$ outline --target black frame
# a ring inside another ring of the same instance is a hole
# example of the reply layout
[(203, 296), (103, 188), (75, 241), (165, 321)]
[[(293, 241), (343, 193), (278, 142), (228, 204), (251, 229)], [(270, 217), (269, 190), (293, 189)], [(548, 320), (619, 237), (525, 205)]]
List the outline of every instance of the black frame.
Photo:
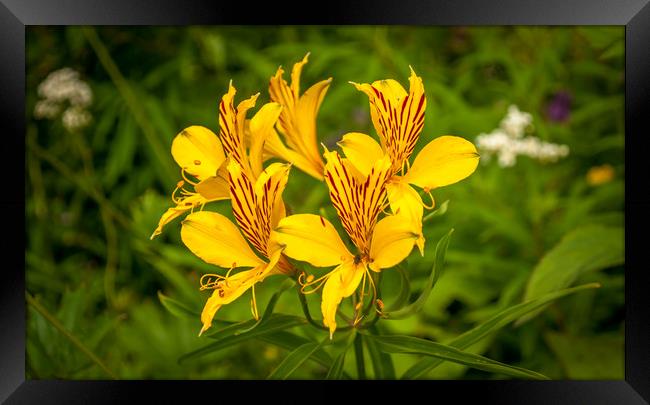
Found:
[(226, 381), (142, 382), (25, 380), (25, 303), (24, 258), (18, 248), (25, 243), (12, 232), (26, 225), (16, 212), (25, 205), (24, 196), (4, 192), (0, 206), (5, 226), (0, 234), (0, 244), (5, 265), (0, 277), (0, 320), (0, 399), (12, 403), (111, 403), (127, 400), (142, 392), (148, 402), (189, 402), (189, 396), (220, 401), (229, 396), (248, 402), (251, 393), (293, 402), (329, 398), (333, 402), (355, 393), (368, 397), (395, 387), (394, 393), (410, 395), (411, 389), (423, 390), (433, 402), (447, 396), (461, 401), (474, 398), (482, 402), (542, 404), (552, 403), (639, 404), (650, 402), (650, 304), (646, 290), (650, 283), (650, 278), (642, 256), (646, 219), (643, 214), (650, 211), (650, 197), (642, 141), (650, 136), (648, 110), (650, 95), (650, 0), (500, 0), (426, 1), (422, 0), (364, 1), (351, 4), (324, 3), (316, 8), (306, 3), (292, 7), (285, 3), (269, 2), (259, 6), (233, 2), (212, 4), (208, 1), (140, 0), (87, 1), (3, 0), (0, 6), (0, 56), (0, 110), (3, 146), (11, 152), (0, 159), (7, 191), (21, 189), (20, 178), (12, 173), (25, 157), (25, 25), (86, 25), (271, 24), (368, 24), (469, 25), (625, 25), (626, 45), (625, 117), (626, 121), (626, 227), (626, 302), (625, 381), (399, 381), (378, 381), (337, 382), (335, 386), (327, 387), (322, 382), (304, 381), (290, 386), (285, 383)]

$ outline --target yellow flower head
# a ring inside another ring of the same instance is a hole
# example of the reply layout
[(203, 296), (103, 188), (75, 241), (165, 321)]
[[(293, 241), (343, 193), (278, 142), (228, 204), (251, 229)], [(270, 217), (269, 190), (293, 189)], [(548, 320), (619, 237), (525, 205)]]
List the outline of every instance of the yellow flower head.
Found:
[(290, 85), (282, 78), (284, 71), (281, 66), (270, 80), (269, 89), (271, 100), (278, 103), (284, 107), (276, 127), (283, 137), (284, 143), (275, 131), (269, 136), (264, 147), (268, 155), (277, 157), (292, 163), (301, 170), (317, 179), (322, 180), (324, 164), (318, 149), (316, 119), (320, 106), (332, 80), (330, 77), (313, 85), (300, 96), (300, 77), (303, 66), (308, 62), (309, 52), (302, 60), (293, 66)]
[[(282, 250), (270, 240), (271, 231), (285, 215), (284, 206), (281, 196), (288, 178), (290, 166), (286, 164), (274, 163), (264, 170), (254, 183), (238, 163), (232, 159), (228, 165), (228, 181), (233, 211), (238, 227), (220, 213), (204, 211), (192, 213), (182, 222), (181, 237), (186, 246), (195, 254), (208, 263), (230, 269), (225, 276), (213, 274), (204, 275), (201, 280), (201, 289), (215, 289), (213, 294), (206, 303), (201, 316), (202, 325), (201, 333), (208, 329), (218, 309), (223, 305), (230, 303), (250, 288), (253, 289), (252, 309), (254, 317), (258, 318), (254, 289), (254, 285), (272, 274), (288, 273), (291, 269), (288, 262), (281, 256)], [(237, 268), (251, 268), (235, 274), (230, 276), (231, 271)], [(248, 243), (253, 246), (259, 255), (255, 254)]]
[[(247, 111), (254, 106), (259, 93), (241, 102), (235, 109), (233, 101), (236, 90), (230, 83), (228, 92), (223, 96), (219, 106), (220, 138), (209, 129), (201, 126), (192, 126), (183, 130), (174, 138), (171, 148), (172, 156), (181, 168), (181, 173), (184, 180), (178, 183), (172, 194), (172, 199), (176, 206), (168, 209), (162, 216), (156, 229), (151, 236), (152, 239), (161, 233), (164, 226), (187, 211), (204, 205), (208, 202), (229, 198), (226, 165), (226, 154), (242, 165), (250, 177), (257, 177), (262, 170), (262, 150), (264, 142), (275, 124), (282, 109), (278, 103), (269, 103), (263, 106), (247, 124), (253, 140), (247, 155), (244, 143), (245, 116)], [(193, 186), (194, 191), (184, 189), (185, 182)], [(188, 173), (199, 181), (194, 181), (187, 177)]]
[(388, 157), (379, 158), (365, 174), (356, 169), (348, 159), (341, 158), (337, 152), (326, 151), (325, 179), (330, 191), (330, 197), (345, 230), (357, 249), (355, 254), (350, 252), (332, 224), (321, 216), (309, 214), (292, 215), (281, 220), (273, 236), (284, 248), (284, 254), (295, 259), (305, 261), (319, 267), (338, 266), (326, 275), (304, 286), (320, 283), (317, 288), (324, 284), (321, 308), (325, 326), (329, 327), (331, 337), (336, 329), (336, 313), (342, 299), (353, 294), (361, 282), (363, 299), (366, 283), (374, 285), (368, 269), (376, 272), (396, 265), (408, 255), (421, 235), (412, 227), (410, 222), (395, 216), (388, 216), (378, 221), (378, 216), (385, 206), (386, 194), (384, 184), (391, 174), (391, 163)]
[[(412, 165), (408, 162), (423, 128), (426, 105), (426, 99), (422, 79), (411, 69), (409, 93), (397, 81), (390, 79), (376, 81), (371, 84), (351, 83), (368, 96), (372, 121), (380, 139), (380, 145), (370, 136), (359, 133), (347, 133), (339, 143), (345, 153), (360, 171), (366, 172), (371, 165), (385, 154), (389, 156), (391, 161), (390, 178), (386, 185), (390, 205), (393, 213), (406, 216), (416, 223), (421, 223), (424, 204), (419, 194), (410, 185), (418, 186), (430, 195), (430, 190), (457, 182), (471, 175), (478, 165), (479, 156), (475, 147), (471, 142), (457, 136), (442, 136), (435, 139), (425, 146), (416, 157)], [(433, 208), (433, 197), (432, 202), (428, 208)]]

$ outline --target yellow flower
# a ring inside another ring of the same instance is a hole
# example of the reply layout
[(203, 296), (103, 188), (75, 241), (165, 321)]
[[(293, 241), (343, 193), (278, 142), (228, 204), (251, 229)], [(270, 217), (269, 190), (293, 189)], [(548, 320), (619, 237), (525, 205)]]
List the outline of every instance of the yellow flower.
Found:
[(284, 107), (276, 127), (283, 136), (284, 143), (275, 131), (269, 136), (264, 147), (265, 151), (271, 156), (275, 156), (292, 163), (301, 170), (317, 179), (322, 180), (324, 164), (318, 149), (317, 138), (316, 118), (322, 101), (332, 80), (330, 77), (313, 85), (300, 96), (300, 77), (303, 66), (307, 63), (309, 53), (299, 62), (294, 64), (291, 74), (291, 86), (282, 78), (284, 71), (281, 66), (270, 80), (269, 89), (271, 100), (280, 104)]
[(614, 176), (614, 170), (612, 166), (608, 164), (605, 164), (600, 166), (595, 166), (589, 169), (586, 176), (587, 182), (590, 186), (595, 186), (607, 183), (613, 180)]
[[(254, 183), (238, 162), (230, 160), (227, 166), (229, 187), (233, 212), (239, 228), (227, 218), (219, 213), (204, 211), (192, 213), (182, 222), (181, 237), (184, 243), (192, 252), (205, 261), (217, 266), (230, 269), (226, 275), (206, 274), (201, 279), (201, 289), (214, 289), (213, 293), (206, 303), (201, 315), (203, 326), (199, 335), (209, 328), (216, 313), (220, 307), (231, 302), (252, 288), (252, 297), (251, 306), (253, 315), (257, 320), (258, 314), (255, 297), (255, 284), (274, 274), (289, 273), (292, 268), (282, 255), (281, 247), (270, 240), (271, 231), (285, 215), (284, 207), (281, 196), (286, 184), (290, 168), (289, 164), (273, 163), (262, 172)], [(237, 268), (251, 268), (231, 275), (231, 271)], [(245, 237), (262, 258), (255, 254), (244, 238)]]
[(362, 283), (361, 300), (364, 296), (366, 283), (375, 288), (368, 269), (377, 272), (396, 265), (410, 253), (415, 243), (421, 236), (411, 223), (396, 216), (388, 216), (377, 222), (378, 215), (385, 206), (386, 194), (384, 184), (391, 174), (391, 162), (387, 156), (377, 159), (365, 175), (358, 171), (347, 159), (341, 158), (337, 152), (326, 151), (325, 179), (330, 191), (330, 197), (343, 226), (356, 248), (356, 255), (350, 252), (331, 223), (321, 216), (309, 214), (292, 215), (281, 220), (272, 237), (284, 247), (284, 254), (295, 259), (308, 262), (317, 267), (338, 266), (316, 281), (309, 282), (302, 287), (319, 283), (317, 289), (324, 283), (321, 307), (324, 325), (330, 329), (330, 339), (336, 329), (336, 312), (342, 299), (351, 295)]
[[(171, 153), (175, 160), (181, 168), (181, 173), (184, 181), (179, 182), (172, 194), (172, 200), (177, 206), (168, 209), (162, 216), (156, 229), (151, 236), (151, 239), (160, 234), (165, 225), (184, 213), (197, 207), (202, 207), (208, 202), (229, 198), (226, 166), (226, 154), (239, 163), (251, 178), (255, 178), (262, 172), (262, 152), (264, 141), (269, 135), (282, 109), (278, 103), (269, 103), (263, 106), (249, 122), (248, 127), (253, 142), (250, 147), (249, 155), (246, 154), (244, 139), (245, 116), (247, 111), (254, 106), (259, 93), (241, 102), (235, 110), (233, 102), (236, 91), (231, 82), (227, 93), (223, 96), (219, 106), (219, 121), (221, 129), (219, 139), (210, 129), (200, 126), (192, 126), (181, 131), (172, 142)], [(194, 192), (183, 188), (186, 182), (193, 186)], [(190, 180), (186, 175), (187, 173), (196, 178), (198, 182)]]
[[(477, 167), (479, 156), (475, 147), (471, 142), (457, 136), (440, 136), (425, 146), (416, 157), (411, 166), (409, 160), (423, 127), (426, 107), (426, 99), (422, 79), (411, 69), (409, 93), (397, 81), (390, 79), (376, 81), (371, 84), (351, 83), (368, 96), (372, 121), (380, 139), (380, 145), (370, 136), (360, 133), (347, 133), (338, 144), (351, 161), (362, 173), (366, 173), (375, 161), (386, 154), (390, 157), (391, 165), (390, 174), (386, 186), (389, 202), (393, 213), (406, 216), (421, 226), (424, 204), (418, 192), (409, 185), (418, 186), (431, 196), (430, 190), (457, 182), (471, 175)], [(434, 208), (433, 197), (432, 202), (428, 209)], [(419, 242), (419, 247), (424, 242), (422, 238)]]
[[(181, 174), (184, 180), (179, 181), (172, 194), (172, 200), (177, 206), (168, 209), (161, 217), (157, 227), (150, 238), (152, 239), (161, 233), (165, 225), (184, 213), (198, 206), (202, 206), (208, 202), (229, 198), (227, 184), (223, 174), (222, 166), (226, 160), (223, 148), (217, 136), (210, 129), (200, 126), (190, 126), (179, 133), (173, 140), (171, 150), (173, 158), (181, 168)], [(184, 186), (186, 182), (192, 186), (194, 191), (185, 190)], [(198, 182), (190, 180), (186, 173), (196, 178)]]

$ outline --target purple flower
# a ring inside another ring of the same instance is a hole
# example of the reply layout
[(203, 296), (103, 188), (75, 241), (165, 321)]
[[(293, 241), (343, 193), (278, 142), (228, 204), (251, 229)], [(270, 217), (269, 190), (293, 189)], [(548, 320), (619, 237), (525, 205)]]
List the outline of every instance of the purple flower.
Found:
[(559, 122), (563, 122), (568, 120), (570, 113), (571, 101), (572, 97), (568, 92), (564, 91), (560, 91), (555, 94), (553, 98), (550, 102), (547, 107), (546, 114), (548, 119), (552, 121)]

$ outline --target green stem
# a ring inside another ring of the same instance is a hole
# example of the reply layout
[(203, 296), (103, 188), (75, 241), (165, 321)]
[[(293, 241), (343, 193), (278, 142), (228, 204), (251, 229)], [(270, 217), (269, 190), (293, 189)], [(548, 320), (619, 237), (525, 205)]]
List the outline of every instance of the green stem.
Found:
[(118, 377), (103, 363), (101, 359), (97, 356), (72, 334), (51, 314), (36, 300), (26, 291), (26, 299), (28, 304), (33, 308), (56, 329), (91, 360), (96, 364), (107, 374), (113, 379), (118, 379)]
[(355, 336), (354, 341), (355, 355), (356, 363), (358, 378), (361, 379), (366, 379), (365, 366), (363, 352), (362, 338), (362, 334), (359, 333)]

